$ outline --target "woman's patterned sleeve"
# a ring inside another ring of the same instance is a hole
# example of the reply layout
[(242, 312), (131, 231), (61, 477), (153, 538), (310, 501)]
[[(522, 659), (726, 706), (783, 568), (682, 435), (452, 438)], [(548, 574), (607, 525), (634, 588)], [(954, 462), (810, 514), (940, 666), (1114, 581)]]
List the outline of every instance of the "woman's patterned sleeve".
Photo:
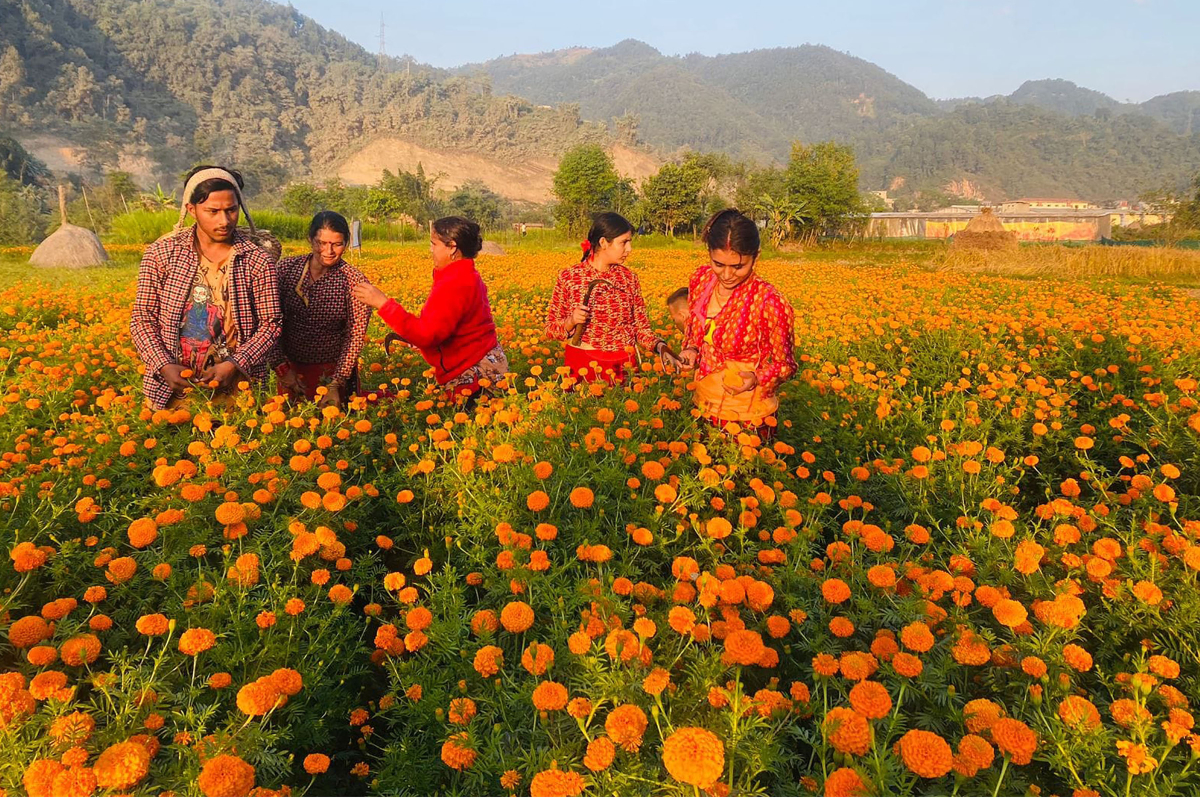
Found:
[(640, 282), (636, 275), (631, 272), (631, 296), (634, 333), (634, 340), (650, 353), (654, 353), (659, 343), (663, 341), (653, 330), (649, 320), (644, 297), (641, 289)]
[[(348, 328), (338, 358), (334, 379), (343, 384), (350, 378), (358, 364), (359, 357), (364, 346), (372, 310), (369, 306), (350, 296), (350, 318)], [(366, 278), (358, 271), (348, 273), (347, 287), (351, 290), (357, 285), (366, 282)]]
[(573, 327), (570, 323), (570, 316), (574, 307), (571, 302), (572, 289), (564, 271), (558, 276), (547, 311), (545, 330), (547, 337), (558, 340), (566, 340), (570, 335)]
[(759, 387), (769, 394), (774, 394), (780, 385), (794, 375), (796, 371), (794, 336), (794, 310), (777, 292), (770, 292), (764, 300), (761, 339), (763, 349), (760, 365), (756, 371)]

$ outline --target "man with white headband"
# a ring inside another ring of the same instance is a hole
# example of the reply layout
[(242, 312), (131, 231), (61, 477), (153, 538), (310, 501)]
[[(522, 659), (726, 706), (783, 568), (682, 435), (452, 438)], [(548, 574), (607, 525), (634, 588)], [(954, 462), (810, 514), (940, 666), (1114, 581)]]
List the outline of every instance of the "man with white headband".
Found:
[[(281, 332), (282, 317), (274, 259), (237, 228), (239, 214), (245, 214), (252, 236), (256, 230), (242, 197), (242, 178), (235, 172), (216, 167), (198, 167), (188, 174), (176, 229), (148, 247), (142, 258), (130, 328), (133, 340), (145, 367), (143, 389), (149, 406), (159, 409), (178, 406), (193, 385), (215, 389), (214, 401), (227, 404), (241, 380), (262, 380), (267, 374), (267, 360)], [(194, 224), (186, 225), (187, 215), (194, 217)]]

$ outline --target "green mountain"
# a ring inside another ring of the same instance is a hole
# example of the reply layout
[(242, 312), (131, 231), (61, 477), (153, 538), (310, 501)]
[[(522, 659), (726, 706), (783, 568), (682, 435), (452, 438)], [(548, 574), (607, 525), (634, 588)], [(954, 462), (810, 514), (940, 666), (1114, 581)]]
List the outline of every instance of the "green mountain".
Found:
[(604, 126), (582, 123), (573, 108), (544, 109), (517, 98), (493, 96), (489, 84), (394, 59), (383, 61), (287, 6), (261, 0), (5, 0), (0, 6), (0, 127), (21, 138), (69, 143), (87, 153), (81, 168), (97, 164), (150, 163), (160, 175), (171, 176), (199, 161), (239, 164), (258, 180), (273, 181), (330, 167), (351, 152), (380, 137), (398, 137), (421, 146), (462, 149), (512, 161), (539, 156), (552, 158), (577, 141), (608, 140)]
[(1131, 198), (1150, 187), (1178, 181), (1196, 173), (1200, 158), (1200, 91), (1167, 95), (1135, 106), (1064, 80), (1028, 81), (1009, 96), (936, 101), (878, 66), (826, 47), (808, 45), (727, 55), (670, 57), (639, 41), (627, 40), (613, 47), (594, 50), (579, 48), (531, 56), (518, 55), (460, 68), (458, 74), (490, 77), (495, 88), (543, 103), (575, 102), (587, 119), (635, 118), (642, 141), (670, 152), (683, 148), (720, 151), (757, 160), (785, 160), (792, 142), (832, 139), (853, 144), (860, 159), (864, 186), (904, 193), (967, 185), (992, 200), (1031, 194), (1077, 195), (1092, 200)]

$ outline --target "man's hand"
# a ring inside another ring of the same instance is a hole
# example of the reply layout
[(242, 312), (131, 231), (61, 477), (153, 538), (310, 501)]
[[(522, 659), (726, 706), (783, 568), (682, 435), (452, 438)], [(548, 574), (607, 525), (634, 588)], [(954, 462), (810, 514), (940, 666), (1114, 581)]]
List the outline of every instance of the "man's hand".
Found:
[(186, 371), (183, 366), (176, 364), (166, 364), (159, 371), (159, 376), (170, 386), (173, 391), (181, 392), (191, 387), (192, 383), (182, 375)]
[(742, 378), (742, 384), (739, 386), (731, 386), (726, 382), (724, 389), (725, 393), (732, 396), (741, 394), (755, 389), (758, 385), (758, 380), (756, 374), (751, 371), (741, 371), (737, 374)]
[(205, 385), (211, 385), (215, 380), (216, 388), (228, 391), (234, 384), (239, 372), (238, 366), (233, 361), (227, 360), (215, 365), (204, 371), (200, 376), (200, 382)]
[(363, 282), (354, 286), (351, 291), (353, 298), (358, 301), (373, 308), (378, 309), (388, 302), (389, 298), (387, 294), (369, 282)]

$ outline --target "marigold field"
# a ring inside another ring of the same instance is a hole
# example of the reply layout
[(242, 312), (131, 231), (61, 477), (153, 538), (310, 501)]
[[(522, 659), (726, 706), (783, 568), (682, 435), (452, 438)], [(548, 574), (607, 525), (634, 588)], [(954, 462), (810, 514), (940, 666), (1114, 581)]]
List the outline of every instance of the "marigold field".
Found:
[[(127, 264), (76, 277), (34, 273), (0, 287), (0, 663), (0, 787), (12, 794), (775, 794), (1200, 794), (1200, 747), (1192, 707), (1200, 702), (1200, 404), (1200, 301), (1166, 284), (1033, 280), (799, 259), (763, 262), (760, 270), (795, 302), (800, 373), (786, 386), (775, 445), (703, 429), (691, 418), (687, 379), (645, 367), (628, 387), (568, 386), (560, 372), (561, 345), (541, 339), (542, 314), (555, 273), (572, 262), (566, 250), (480, 259), (514, 375), (471, 414), (441, 404), (413, 350), (383, 351), (378, 320), (363, 360), (363, 383), (395, 395), (335, 413), (285, 405), (268, 391), (242, 394), (236, 408), (146, 412), (128, 327), (134, 270)], [(654, 323), (669, 325), (661, 299), (703, 261), (695, 250), (634, 250)], [(394, 248), (369, 258), (363, 270), (411, 304), (428, 290), (428, 257), (418, 247)]]

